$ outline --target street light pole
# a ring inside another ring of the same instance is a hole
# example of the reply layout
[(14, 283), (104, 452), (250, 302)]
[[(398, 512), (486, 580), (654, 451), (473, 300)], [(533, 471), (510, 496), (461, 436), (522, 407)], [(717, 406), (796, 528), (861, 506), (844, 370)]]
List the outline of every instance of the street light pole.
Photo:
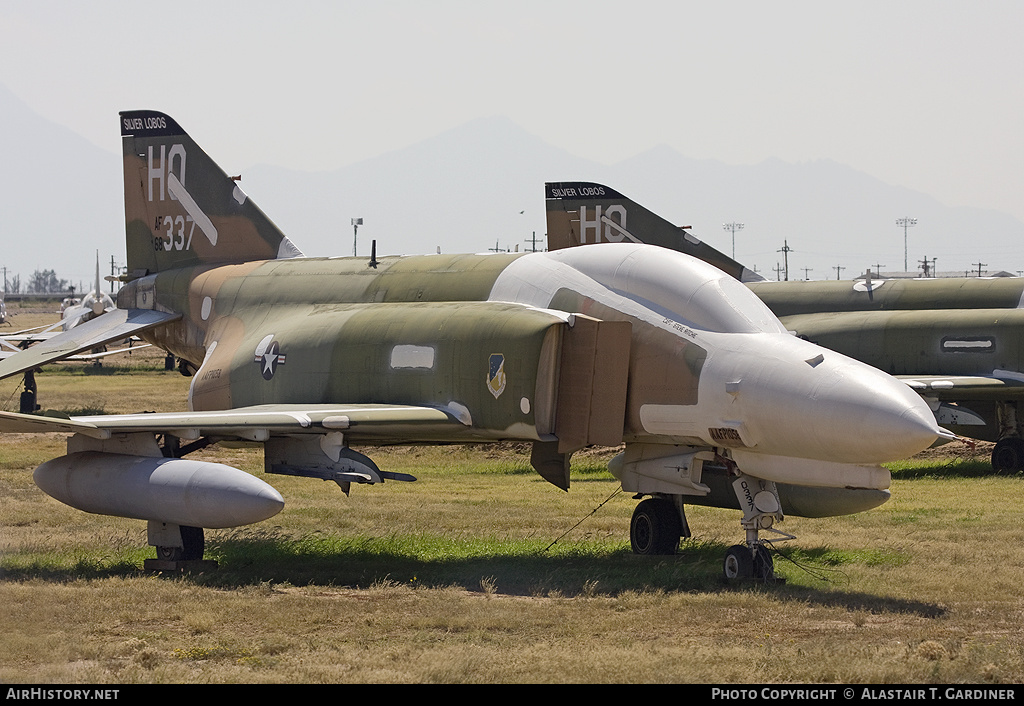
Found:
[(735, 231), (743, 229), (744, 225), (743, 223), (732, 222), (723, 224), (723, 229), (726, 230), (731, 231), (732, 235), (732, 259), (735, 260)]
[(353, 227), (354, 232), (353, 249), (353, 257), (357, 257), (357, 235), (358, 227), (363, 224), (363, 218), (351, 218), (351, 224)]
[(905, 249), (905, 257), (904, 272), (908, 272), (907, 239), (907, 229), (917, 224), (917, 218), (904, 217), (896, 219), (896, 223), (898, 227), (902, 227), (904, 229)]

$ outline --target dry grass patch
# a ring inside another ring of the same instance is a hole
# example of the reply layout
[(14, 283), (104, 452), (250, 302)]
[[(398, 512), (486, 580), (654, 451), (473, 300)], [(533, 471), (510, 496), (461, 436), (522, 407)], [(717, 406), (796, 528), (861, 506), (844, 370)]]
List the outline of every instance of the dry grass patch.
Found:
[[(897, 469), (890, 503), (863, 515), (815, 520), (788, 517), (783, 528), (798, 536), (775, 561), (787, 584), (726, 586), (719, 578), (722, 554), (741, 537), (737, 513), (696, 506), (687, 512), (695, 534), (678, 557), (636, 557), (628, 551), (628, 522), (635, 502), (620, 493), (604, 469), (608, 452), (580, 454), (570, 492), (560, 492), (533, 474), (522, 446), (368, 450), (382, 468), (414, 474), (420, 481), (355, 488), (348, 498), (332, 483), (290, 477), (265, 477), (287, 498), (284, 512), (259, 526), (207, 532), (209, 555), (221, 562), (217, 571), (191, 575), (147, 575), (140, 570), (148, 549), (143, 522), (83, 514), (47, 498), (31, 483), (32, 468), (63, 451), (62, 437), (8, 435), (0, 453), (0, 681), (26, 683), (315, 682), (956, 682), (1018, 682), (1024, 680), (1023, 602), (1018, 589), (1024, 550), (1018, 518), (1024, 478), (982, 472), (967, 459)], [(183, 404), (187, 378), (155, 370), (131, 375), (42, 374), (41, 395), (51, 395), (63, 379), (104, 392), (107, 412), (138, 411), (138, 391), (161, 405)], [(210, 448), (201, 455), (262, 475), (260, 452), (251, 449)]]

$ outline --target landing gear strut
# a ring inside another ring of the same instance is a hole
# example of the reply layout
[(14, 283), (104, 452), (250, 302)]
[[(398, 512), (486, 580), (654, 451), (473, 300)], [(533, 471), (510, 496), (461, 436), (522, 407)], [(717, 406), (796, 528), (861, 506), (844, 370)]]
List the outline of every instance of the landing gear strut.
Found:
[(204, 532), (202, 527), (182, 526), (150, 520), (148, 527), (149, 544), (156, 548), (157, 559), (145, 559), (144, 565), (147, 570), (158, 571), (179, 570), (201, 566), (216, 567), (216, 562), (210, 561), (206, 562), (202, 561), (205, 547)]
[(156, 549), (158, 558), (165, 561), (193, 561), (202, 559), (205, 545), (203, 528), (184, 526), (180, 526), (180, 533), (183, 546), (157, 546)]
[(21, 393), (19, 411), (23, 414), (34, 414), (39, 408), (37, 401), (37, 387), (34, 375), (35, 370), (29, 370), (24, 373), (24, 391)]
[(741, 524), (746, 534), (746, 543), (730, 547), (726, 554), (723, 565), (723, 575), (728, 580), (746, 580), (750, 579), (767, 582), (776, 580), (772, 558), (764, 540), (759, 537), (760, 531), (770, 531), (789, 539), (795, 538), (773, 528), (774, 523), (784, 519), (776, 486), (773, 482), (754, 478), (739, 473), (733, 484), (733, 489), (744, 512)]

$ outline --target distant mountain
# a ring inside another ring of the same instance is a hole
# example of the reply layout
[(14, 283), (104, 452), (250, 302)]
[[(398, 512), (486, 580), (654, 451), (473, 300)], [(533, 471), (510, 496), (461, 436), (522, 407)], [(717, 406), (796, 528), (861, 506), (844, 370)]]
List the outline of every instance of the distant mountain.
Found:
[(369, 254), (371, 238), (377, 239), (380, 253), (420, 254), (437, 252), (481, 252), (497, 246), (503, 249), (525, 248), (534, 231), (542, 239), (545, 229), (543, 182), (563, 174), (593, 173), (598, 166), (554, 148), (503, 118), (478, 119), (402, 150), (389, 153), (331, 172), (312, 174), (261, 165), (243, 175), (243, 188), (307, 254), (352, 255), (352, 217), (362, 217), (359, 254)]
[[(80, 279), (88, 291), (94, 279), (96, 251), (100, 252), (101, 274), (109, 274), (111, 254), (124, 261), (124, 212), (123, 181), (120, 156), (101, 150), (69, 129), (48, 121), (35, 114), (5, 87), (0, 85), (0, 203), (0, 237), (4, 247), (0, 253), (0, 265), (7, 268), (8, 278), (19, 274), (24, 284), (35, 270), (54, 269), (60, 279), (69, 279), (77, 287)], [(112, 115), (111, 130), (115, 129)]]
[[(411, 146), (329, 172), (309, 173), (262, 165), (247, 169), (240, 186), (308, 255), (352, 255), (352, 218), (361, 217), (358, 253), (368, 257), (371, 239), (378, 240), (378, 253), (482, 252), (492, 248), (529, 250), (534, 233), (543, 243), (545, 228), (543, 182), (580, 179), (607, 184), (679, 225), (693, 225), (693, 233), (728, 254), (731, 250), (730, 234), (722, 230), (722, 222), (741, 221), (746, 227), (736, 234), (736, 258), (772, 279), (785, 242), (789, 247), (790, 278), (802, 278), (807, 267), (812, 278), (835, 278), (837, 265), (844, 279), (880, 264), (887, 270), (903, 269), (903, 233), (894, 222), (900, 216), (916, 217), (919, 224), (908, 232), (910, 268), (926, 256), (941, 270), (976, 269), (971, 263), (983, 262), (987, 271), (1024, 269), (1024, 223), (1006, 214), (982, 209), (946, 207), (927, 195), (891, 185), (827, 159), (795, 165), (772, 159), (753, 166), (727, 165), (718, 161), (689, 159), (665, 146), (657, 147), (614, 165), (604, 165), (573, 155), (548, 144), (503, 117), (478, 119)], [(121, 155), (105, 152), (69, 130), (39, 117), (0, 85), (0, 229), (5, 247), (0, 264), (26, 281), (35, 269), (55, 269), (59, 277), (90, 283), (97, 248), (103, 273), (108, 273), (111, 255), (124, 262)]]
[(746, 225), (736, 236), (736, 258), (774, 279), (773, 268), (784, 260), (779, 250), (788, 243), (791, 278), (802, 278), (807, 267), (811, 278), (836, 278), (836, 265), (845, 279), (880, 265), (892, 271), (903, 270), (904, 234), (894, 221), (903, 216), (918, 218), (918, 225), (907, 232), (909, 269), (917, 270), (919, 260), (937, 258), (940, 270), (977, 269), (972, 263), (983, 262), (987, 271), (1024, 269), (1024, 223), (1006, 214), (984, 209), (947, 207), (925, 194), (886, 183), (828, 159), (794, 165), (774, 158), (752, 166), (734, 166), (711, 160), (691, 160), (663, 145), (611, 166), (576, 157), (549, 145), (502, 117), (474, 121), (408, 148), (328, 172), (311, 175), (268, 166), (253, 167), (245, 176), (246, 189), (307, 254), (352, 254), (352, 217), (361, 217), (359, 255), (369, 254), (369, 239), (378, 239), (378, 253), (480, 252), (496, 247), (526, 249), (534, 231), (539, 238), (545, 231), (542, 190), (544, 181), (581, 180), (605, 183), (679, 225), (693, 225), (692, 233), (730, 254), (732, 236), (721, 229), (724, 222), (739, 221)]

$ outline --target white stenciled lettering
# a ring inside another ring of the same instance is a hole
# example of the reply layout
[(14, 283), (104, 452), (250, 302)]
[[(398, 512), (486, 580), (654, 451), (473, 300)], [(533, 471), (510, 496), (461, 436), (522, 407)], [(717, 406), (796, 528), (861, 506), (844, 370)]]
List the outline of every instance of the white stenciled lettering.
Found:
[[(620, 205), (613, 205), (608, 207), (606, 216), (602, 219), (605, 225), (604, 234), (604, 238), (609, 242), (623, 242), (628, 234), (626, 230), (626, 211), (624, 207)], [(617, 220), (613, 219), (613, 216), (617, 216)]]
[(158, 224), (166, 227), (166, 238), (163, 245), (165, 251), (175, 250), (179, 251), (190, 249), (195, 225), (194, 219), (190, 216), (165, 216)]
[(581, 206), (580, 211), (580, 243), (584, 244), (588, 243), (588, 231), (593, 229), (594, 233), (593, 243), (600, 242), (601, 222), (601, 206), (596, 206), (594, 219), (588, 221), (587, 213), (589, 209), (585, 206)]
[[(154, 158), (154, 146), (148, 146), (147, 161), (148, 200), (152, 202), (156, 200), (164, 201), (168, 195), (172, 201), (178, 201), (188, 216), (165, 217), (166, 239), (163, 244), (165, 250), (177, 250), (190, 249), (192, 236), (196, 224), (213, 246), (217, 244), (218, 235), (216, 227), (185, 187), (186, 171), (186, 150), (182, 144), (173, 144), (168, 151), (165, 144), (160, 144), (159, 149), (159, 163)], [(189, 225), (186, 242), (185, 226)], [(162, 227), (158, 221), (157, 227)], [(159, 239), (156, 246), (159, 249)]]
[(580, 207), (580, 243), (585, 245), (588, 241), (588, 231), (593, 231), (593, 242), (597, 243), (602, 241), (616, 243), (628, 239), (639, 243), (626, 229), (627, 212), (623, 205), (614, 205), (608, 206), (605, 215), (602, 215), (602, 206), (596, 205), (593, 219), (588, 218), (588, 209), (585, 205)]
[[(169, 174), (174, 174), (183, 186), (185, 183), (185, 166), (186, 156), (184, 148), (181, 144), (173, 144), (168, 154), (168, 159), (167, 170)], [(170, 199), (177, 200), (176, 196), (170, 192)], [(177, 159), (177, 173), (175, 171), (176, 157)]]
[[(148, 201), (154, 201), (154, 183), (158, 183), (158, 193), (160, 201), (164, 201), (167, 195), (166, 184), (168, 173), (174, 175), (180, 184), (185, 184), (185, 178), (186, 152), (182, 144), (173, 144), (168, 153), (164, 144), (159, 146), (159, 163), (155, 163), (153, 145), (149, 146), (147, 153)], [(173, 200), (178, 200), (172, 192), (169, 197)]]
[(159, 201), (165, 200), (165, 183), (164, 176), (165, 154), (165, 146), (160, 144), (160, 167), (154, 167), (153, 154), (153, 146), (149, 145), (147, 152), (148, 172), (148, 199), (151, 203), (154, 199), (153, 184), (155, 180), (159, 180)]

